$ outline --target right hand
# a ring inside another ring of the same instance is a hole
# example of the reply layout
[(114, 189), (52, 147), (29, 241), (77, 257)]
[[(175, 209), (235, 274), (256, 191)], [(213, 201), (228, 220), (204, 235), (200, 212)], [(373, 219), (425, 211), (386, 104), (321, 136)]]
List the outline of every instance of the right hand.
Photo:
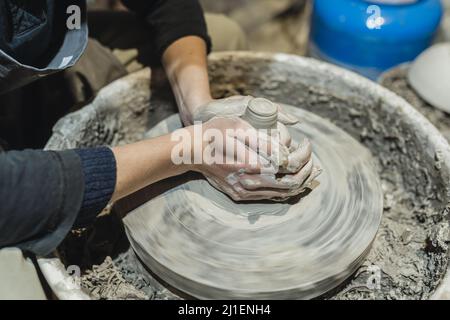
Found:
[[(214, 118), (202, 125), (202, 137), (194, 137), (202, 140), (202, 147), (203, 161), (199, 164), (192, 165), (189, 169), (202, 173), (214, 187), (230, 196), (234, 201), (264, 200), (268, 199), (283, 200), (302, 193), (321, 172), (313, 166), (311, 144), (306, 140), (294, 155), (287, 147), (273, 138), (258, 131), (246, 122), (238, 117), (227, 117), (225, 118)], [(289, 159), (289, 173), (277, 178), (279, 165), (274, 159)], [(193, 136), (195, 126), (187, 128)], [(226, 146), (236, 146), (232, 150)], [(197, 144), (192, 141), (191, 146)], [(192, 149), (191, 155), (196, 151)]]

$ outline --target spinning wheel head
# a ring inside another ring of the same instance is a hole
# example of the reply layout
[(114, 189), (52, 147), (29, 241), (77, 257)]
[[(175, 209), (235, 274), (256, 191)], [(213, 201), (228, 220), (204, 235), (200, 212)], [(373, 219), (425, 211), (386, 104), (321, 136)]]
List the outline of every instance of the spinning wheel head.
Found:
[[(171, 185), (165, 192), (158, 192), (160, 185), (155, 185), (151, 194), (157, 194), (148, 202), (127, 216), (124, 221), (129, 239), (134, 249), (141, 259), (153, 272), (170, 285), (194, 297), (210, 299), (303, 299), (316, 297), (338, 286), (359, 267), (367, 253), (380, 225), (382, 210), (382, 192), (371, 154), (350, 136), (326, 120), (298, 108), (283, 106), (286, 110), (295, 114), (305, 122), (290, 129), (293, 139), (299, 141), (306, 136), (312, 142), (314, 149), (314, 160), (324, 170), (315, 189), (285, 203), (262, 202), (252, 203), (237, 203), (215, 189), (198, 176), (185, 180), (179, 178), (168, 181)], [(151, 131), (154, 136), (167, 133), (181, 127), (178, 117), (174, 116), (165, 120)]]

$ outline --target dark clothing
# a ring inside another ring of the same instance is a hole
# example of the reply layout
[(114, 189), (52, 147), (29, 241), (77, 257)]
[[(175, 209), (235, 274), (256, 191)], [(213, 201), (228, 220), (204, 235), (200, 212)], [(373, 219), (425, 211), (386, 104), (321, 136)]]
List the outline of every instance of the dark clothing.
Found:
[(83, 227), (92, 223), (96, 216), (107, 204), (114, 189), (116, 173), (114, 156), (109, 148), (100, 148), (96, 149), (54, 152), (26, 150), (20, 152), (16, 151), (0, 154), (0, 248), (12, 246), (41, 255), (49, 254), (65, 237), (74, 226)]
[[(87, 41), (86, 0), (0, 0), (0, 94), (26, 84), (42, 76), (66, 69), (74, 65), (86, 47)], [(210, 51), (211, 42), (208, 36), (205, 22), (202, 10), (197, 0), (123, 0), (124, 4), (134, 11), (147, 21), (150, 27), (149, 37), (148, 41), (154, 45), (155, 57), (159, 58), (171, 43), (184, 36), (191, 35), (196, 35), (204, 39)], [(76, 5), (81, 9), (80, 28), (68, 28), (67, 21), (75, 13), (67, 9), (72, 5)]]
[[(69, 68), (76, 63), (86, 47), (88, 34), (86, 20), (86, 4), (84, 0), (35, 0), (31, 1), (21, 0), (0, 0), (0, 94), (25, 85), (44, 76)], [(80, 9), (80, 28), (71, 29), (67, 28), (67, 20), (69, 16), (66, 12), (68, 7), (73, 4), (77, 5)]]
[(198, 0), (148, 0), (144, 1), (140, 0), (121, 0), (126, 6), (135, 12), (145, 17), (146, 21), (150, 25), (152, 32), (148, 39), (153, 43), (158, 58), (160, 58), (169, 45), (177, 40), (185, 36), (194, 35), (201, 37), (205, 40), (209, 53), (211, 50), (211, 41), (208, 35), (203, 12)]
[(48, 254), (55, 246), (61, 242), (72, 227), (77, 217), (83, 199), (84, 181), (81, 169), (81, 162), (79, 156), (73, 151), (53, 152), (31, 151), (13, 151), (0, 155), (0, 248), (10, 246), (17, 246), (24, 250), (28, 250), (40, 254)]
[[(0, 249), (7, 246), (16, 246), (40, 255), (45, 255), (55, 248), (73, 226), (85, 226), (91, 224), (99, 212), (109, 201), (114, 190), (116, 176), (115, 160), (110, 148), (97, 148), (57, 152), (31, 151), (0, 153)], [(77, 62), (80, 54), (86, 48), (85, 10), (84, 1), (46, 0), (0, 0), (0, 74), (0, 93), (23, 85), (42, 76), (66, 69)], [(125, 4), (136, 11), (147, 22), (149, 46), (154, 53), (154, 58), (157, 62), (166, 48), (174, 41), (184, 36), (195, 35), (202, 37), (211, 48), (202, 12), (197, 0), (127, 0)], [(11, 92), (0, 96), (0, 146), (2, 141), (2, 127), (9, 125), (7, 110), (19, 99), (33, 101), (33, 98), (42, 94), (38, 87), (31, 91), (31, 96), (18, 95)], [(59, 30), (62, 20), (66, 20), (67, 14), (58, 9), (60, 3), (79, 4), (82, 9), (82, 28), (78, 30)], [(30, 121), (48, 120), (48, 114), (36, 113)], [(52, 97), (55, 106), (65, 96), (64, 92), (59, 92)], [(50, 76), (55, 85), (61, 82), (60, 74)], [(28, 105), (24, 111), (28, 114), (33, 112), (33, 105)], [(6, 37), (1, 37), (5, 29), (8, 33)], [(61, 115), (70, 110), (58, 110)], [(36, 81), (32, 86), (45, 81)]]
[(54, 8), (54, 2), (47, 0), (24, 1), (20, 2), (5, 0), (0, 0), (0, 49), (10, 56), (23, 63), (31, 64), (46, 53), (51, 44), (53, 34), (52, 29), (55, 24), (54, 13), (61, 10), (61, 8)]
[(114, 156), (110, 148), (103, 147), (98, 148), (88, 148), (75, 150), (81, 160), (82, 175), (84, 178), (84, 197), (75, 224), (77, 228), (90, 226), (95, 220), (97, 216), (106, 206), (110, 200), (115, 189), (116, 181), (116, 164)]

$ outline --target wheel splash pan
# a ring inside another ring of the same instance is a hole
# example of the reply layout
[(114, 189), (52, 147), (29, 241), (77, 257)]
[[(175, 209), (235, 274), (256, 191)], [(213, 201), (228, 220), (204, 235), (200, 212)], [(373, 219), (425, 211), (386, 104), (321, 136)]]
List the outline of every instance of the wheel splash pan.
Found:
[[(285, 104), (301, 108), (329, 120), (363, 144), (372, 154), (376, 160), (384, 194), (384, 211), (380, 229), (367, 258), (351, 280), (324, 297), (338, 299), (424, 299), (431, 298), (442, 281), (447, 271), (450, 189), (450, 146), (434, 126), (404, 100), (393, 93), (370, 81), (353, 73), (331, 65), (314, 60), (285, 54), (270, 54), (247, 52), (214, 53), (210, 57), (210, 75), (213, 94), (217, 98), (238, 94), (261, 96)], [(144, 70), (114, 82), (102, 90), (93, 103), (80, 111), (65, 117), (54, 127), (54, 134), (48, 143), (47, 149), (59, 149), (100, 145), (115, 145), (140, 140), (155, 124), (177, 111), (173, 99), (160, 81), (152, 79), (154, 90), (150, 90), (150, 71)], [(380, 283), (374, 288), (368, 285), (375, 275)]]

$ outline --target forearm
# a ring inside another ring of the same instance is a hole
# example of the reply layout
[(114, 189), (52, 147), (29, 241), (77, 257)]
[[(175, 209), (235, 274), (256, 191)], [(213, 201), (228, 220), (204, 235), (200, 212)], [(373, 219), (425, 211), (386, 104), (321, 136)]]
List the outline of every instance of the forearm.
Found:
[(207, 66), (207, 50), (205, 42), (202, 38), (195, 36), (187, 36), (178, 40), (168, 47), (163, 56), (163, 64), (172, 87), (179, 109), (182, 119), (185, 125), (189, 125), (193, 124), (192, 115), (196, 109), (212, 100), (210, 89)]
[(171, 159), (172, 143), (170, 135), (161, 137), (113, 149), (105, 148), (80, 149), (60, 152), (34, 151), (11, 152), (0, 155), (0, 248), (12, 246), (33, 252), (39, 255), (45, 255), (55, 249), (73, 227), (89, 226), (110, 200), (115, 201), (160, 180), (183, 173), (189, 170), (188, 166), (174, 164)]
[(182, 174), (189, 170), (185, 165), (175, 165), (171, 159), (171, 152), (174, 144), (171, 140), (170, 134), (153, 139), (144, 141), (129, 145), (118, 147), (112, 149), (116, 159), (117, 174), (116, 185), (112, 200), (116, 201), (133, 193), (151, 184), (170, 177)]

